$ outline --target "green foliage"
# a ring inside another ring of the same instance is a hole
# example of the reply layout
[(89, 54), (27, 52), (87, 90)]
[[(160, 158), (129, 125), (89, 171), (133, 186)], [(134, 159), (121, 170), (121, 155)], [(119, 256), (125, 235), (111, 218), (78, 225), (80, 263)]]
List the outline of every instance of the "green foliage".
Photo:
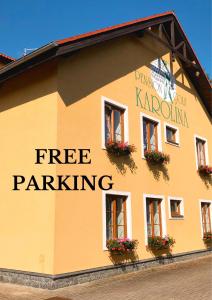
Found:
[(170, 159), (169, 155), (166, 154), (162, 152), (154, 150), (155, 151), (151, 150), (153, 151), (145, 151), (144, 155), (147, 161), (150, 162), (158, 164), (169, 163)]
[(212, 233), (210, 232), (206, 232), (203, 237), (203, 240), (206, 241), (212, 241)]
[(199, 173), (203, 175), (208, 175), (212, 174), (212, 167), (206, 165), (204, 166), (200, 166), (198, 169)]
[(151, 249), (160, 250), (164, 249), (168, 249), (174, 245), (175, 244), (175, 240), (171, 237), (167, 236), (164, 237), (157, 236), (153, 237), (149, 237), (148, 240), (148, 247)]
[(131, 240), (127, 238), (122, 238), (124, 239), (111, 239), (107, 241), (107, 247), (110, 252), (119, 252), (124, 253), (132, 251), (136, 249), (138, 244), (138, 241), (136, 240)]
[(136, 151), (136, 149), (134, 145), (128, 145), (128, 143), (118, 142), (108, 142), (106, 146), (106, 148), (108, 152), (113, 154), (117, 156), (123, 156), (130, 155), (132, 153)]

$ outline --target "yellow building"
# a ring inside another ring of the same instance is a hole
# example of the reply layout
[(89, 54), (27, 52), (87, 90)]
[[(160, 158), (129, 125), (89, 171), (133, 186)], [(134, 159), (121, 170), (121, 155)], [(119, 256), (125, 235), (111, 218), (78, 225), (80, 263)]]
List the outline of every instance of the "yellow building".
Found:
[[(173, 12), (169, 12), (51, 43), (15, 61), (0, 56), (0, 134), (1, 146), (0, 165), (0, 280), (50, 288), (54, 288), (136, 269), (157, 263), (156, 257), (161, 255), (167, 261), (208, 254), (211, 235), (211, 153), (212, 145), (211, 122), (211, 86), (189, 42)], [(112, 239), (123, 244), (123, 238), (128, 238), (130, 247), (132, 238), (139, 242), (134, 251), (119, 251), (113, 244), (109, 252), (107, 241)], [(172, 247), (168, 247), (172, 237), (176, 241)]]

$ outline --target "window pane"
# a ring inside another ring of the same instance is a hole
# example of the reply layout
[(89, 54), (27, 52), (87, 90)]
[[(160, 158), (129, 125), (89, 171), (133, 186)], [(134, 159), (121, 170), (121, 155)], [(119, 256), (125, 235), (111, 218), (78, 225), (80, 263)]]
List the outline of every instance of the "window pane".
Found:
[(147, 216), (146, 215), (147, 219), (147, 224), (151, 224), (151, 220), (150, 207), (150, 201), (147, 200), (146, 208), (146, 212)]
[(206, 207), (205, 213), (206, 227), (206, 231), (209, 232), (211, 231), (210, 224), (210, 220), (209, 211), (210, 207), (208, 204)]
[(154, 236), (160, 236), (160, 225), (154, 225)]
[(175, 212), (175, 208), (174, 201), (171, 201), (171, 212)]
[(123, 204), (123, 200), (122, 198), (118, 198), (116, 202), (116, 209), (117, 225), (124, 225), (124, 217)]
[(106, 218), (107, 226), (112, 226), (112, 212), (107, 212), (106, 214)]
[(111, 111), (110, 109), (106, 107), (105, 110), (105, 142), (109, 142), (111, 139)]
[(118, 238), (124, 238), (124, 226), (118, 226), (117, 235)]
[(206, 232), (209, 232), (207, 233), (211, 232), (210, 223), (206, 223)]
[(206, 164), (205, 159), (205, 148), (204, 146), (205, 142), (201, 140), (197, 139), (196, 142), (197, 153), (198, 161), (198, 166), (202, 166), (200, 165), (204, 166)]
[[(154, 216), (154, 221), (157, 215), (158, 217), (159, 215), (159, 209), (158, 202), (156, 199), (154, 202), (153, 200), (153, 204)], [(156, 221), (155, 223), (157, 223)]]
[(121, 142), (122, 138), (121, 137), (121, 115), (120, 111), (114, 110), (114, 140), (117, 142)]
[(147, 149), (147, 124), (145, 119), (143, 119), (143, 139), (144, 151), (148, 150)]
[(175, 136), (176, 130), (168, 127), (166, 127), (166, 133), (167, 141), (171, 142), (175, 142)]
[(113, 234), (112, 235), (113, 229), (113, 218), (112, 201), (109, 196), (108, 198), (107, 196), (106, 201), (106, 237), (107, 239), (111, 239)]
[(112, 229), (112, 227), (108, 227), (107, 225), (106, 232), (106, 239), (108, 240), (113, 238)]
[(147, 225), (147, 230), (148, 236), (150, 236), (151, 238), (152, 234), (152, 228), (151, 224), (149, 225)]
[(150, 124), (150, 149), (152, 150), (156, 150), (156, 146), (155, 131), (155, 124), (151, 123)]

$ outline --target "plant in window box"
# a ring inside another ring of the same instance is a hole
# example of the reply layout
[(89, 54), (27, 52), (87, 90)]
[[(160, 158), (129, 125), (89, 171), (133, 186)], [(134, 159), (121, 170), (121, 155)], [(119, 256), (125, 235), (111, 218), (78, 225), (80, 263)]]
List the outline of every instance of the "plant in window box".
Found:
[(175, 240), (167, 235), (168, 236), (163, 237), (157, 236), (153, 237), (149, 237), (148, 240), (148, 246), (150, 249), (159, 250), (168, 249), (172, 247), (175, 243)]
[(204, 165), (200, 166), (199, 165), (198, 172), (202, 175), (206, 175), (207, 176), (212, 174), (212, 167), (206, 165), (202, 166)]
[(134, 152), (136, 151), (136, 149), (134, 145), (130, 145), (126, 142), (113, 142), (111, 141), (106, 144), (106, 148), (108, 152), (117, 156), (124, 156), (129, 155)]
[(162, 152), (154, 150), (146, 150), (144, 154), (145, 157), (148, 162), (152, 163), (161, 164), (165, 163), (169, 163), (170, 159), (169, 155), (166, 154)]
[(203, 241), (207, 243), (210, 242), (212, 242), (212, 233), (210, 232), (206, 232), (203, 237)]
[(120, 254), (122, 255), (127, 254), (133, 251), (137, 248), (138, 242), (137, 240), (131, 239), (133, 240), (126, 238), (122, 238), (124, 239), (111, 239), (107, 241), (107, 247), (111, 254)]

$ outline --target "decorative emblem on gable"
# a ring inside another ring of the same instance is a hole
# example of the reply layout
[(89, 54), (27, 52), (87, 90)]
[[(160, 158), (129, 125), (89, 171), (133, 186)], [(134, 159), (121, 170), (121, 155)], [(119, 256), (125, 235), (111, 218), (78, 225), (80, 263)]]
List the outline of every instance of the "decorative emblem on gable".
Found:
[(162, 59), (160, 58), (159, 58), (151, 62), (151, 77), (154, 88), (162, 99), (168, 102), (173, 102), (174, 99), (176, 95), (176, 88), (175, 79), (171, 72), (169, 64)]

